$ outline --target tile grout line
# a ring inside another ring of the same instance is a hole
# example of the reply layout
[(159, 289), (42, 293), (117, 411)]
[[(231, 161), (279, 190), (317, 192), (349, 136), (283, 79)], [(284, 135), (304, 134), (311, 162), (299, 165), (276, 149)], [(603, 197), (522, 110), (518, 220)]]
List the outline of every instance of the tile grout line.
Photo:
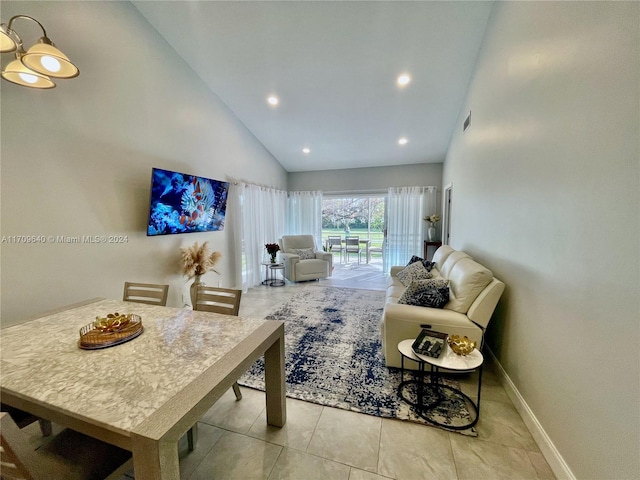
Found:
[(323, 406), (319, 414), (314, 426), (313, 431), (305, 448), (304, 453), (306, 453), (312, 455), (308, 450), (313, 438), (315, 435), (317, 431), (318, 425), (322, 416), (322, 415), (327, 407)]

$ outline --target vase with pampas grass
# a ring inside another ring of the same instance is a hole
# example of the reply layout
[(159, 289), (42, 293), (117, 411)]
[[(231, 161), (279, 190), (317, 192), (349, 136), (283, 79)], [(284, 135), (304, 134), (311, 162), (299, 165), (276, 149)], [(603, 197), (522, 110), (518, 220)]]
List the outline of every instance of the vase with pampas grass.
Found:
[(211, 251), (207, 245), (206, 241), (200, 246), (197, 241), (192, 246), (181, 247), (181, 251), (182, 273), (190, 279), (193, 277), (194, 281), (190, 287), (190, 294), (192, 305), (195, 307), (197, 288), (206, 284), (200, 278), (209, 271), (217, 272), (214, 267), (221, 257), (221, 253), (217, 251)]

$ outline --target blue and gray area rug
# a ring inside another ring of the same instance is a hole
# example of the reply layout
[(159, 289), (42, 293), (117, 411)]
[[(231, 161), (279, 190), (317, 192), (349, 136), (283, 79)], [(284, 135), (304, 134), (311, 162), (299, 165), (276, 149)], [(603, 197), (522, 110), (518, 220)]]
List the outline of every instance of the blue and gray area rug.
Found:
[[(393, 418), (428, 424), (406, 403), (399, 398), (397, 388), (401, 380), (399, 369), (390, 369), (385, 366), (382, 352), (380, 326), (385, 294), (379, 291), (312, 286), (304, 286), (290, 299), (264, 318), (285, 321), (286, 397), (380, 417)], [(470, 415), (462, 402), (446, 400), (435, 411), (437, 421), (448, 425), (467, 424)], [(260, 358), (238, 382), (244, 386), (264, 390), (264, 363)], [(458, 432), (469, 435), (477, 435), (473, 429)], [(456, 382), (446, 379), (446, 383), (454, 386)]]

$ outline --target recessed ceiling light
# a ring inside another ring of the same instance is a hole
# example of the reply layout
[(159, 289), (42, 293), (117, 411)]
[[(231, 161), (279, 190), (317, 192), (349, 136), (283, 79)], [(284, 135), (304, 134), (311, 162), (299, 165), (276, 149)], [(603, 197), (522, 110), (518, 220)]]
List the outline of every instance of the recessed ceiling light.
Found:
[(404, 145), (408, 143), (408, 139), (404, 137), (401, 137), (398, 141), (398, 142), (400, 145)]
[(398, 78), (397, 80), (397, 84), (400, 86), (405, 86), (411, 82), (411, 77), (407, 74), (401, 74)]
[(279, 98), (274, 95), (272, 95), (268, 97), (267, 100), (270, 105), (275, 106), (279, 104)]
[(310, 149), (306, 147), (304, 148), (302, 149), (304, 150), (302, 150), (304, 154), (308, 154), (310, 153)]

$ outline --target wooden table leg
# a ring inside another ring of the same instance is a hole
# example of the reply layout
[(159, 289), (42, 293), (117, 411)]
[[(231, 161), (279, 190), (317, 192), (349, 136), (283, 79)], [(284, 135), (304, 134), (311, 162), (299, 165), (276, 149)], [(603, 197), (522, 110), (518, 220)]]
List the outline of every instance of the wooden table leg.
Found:
[(157, 441), (134, 434), (132, 436), (132, 444), (134, 471), (136, 480), (180, 480), (178, 449), (176, 442)]
[(284, 426), (286, 421), (285, 368), (284, 341), (284, 327), (281, 325), (280, 335), (276, 341), (267, 349), (264, 356), (265, 362), (265, 380), (266, 402), (267, 424), (279, 427)]

